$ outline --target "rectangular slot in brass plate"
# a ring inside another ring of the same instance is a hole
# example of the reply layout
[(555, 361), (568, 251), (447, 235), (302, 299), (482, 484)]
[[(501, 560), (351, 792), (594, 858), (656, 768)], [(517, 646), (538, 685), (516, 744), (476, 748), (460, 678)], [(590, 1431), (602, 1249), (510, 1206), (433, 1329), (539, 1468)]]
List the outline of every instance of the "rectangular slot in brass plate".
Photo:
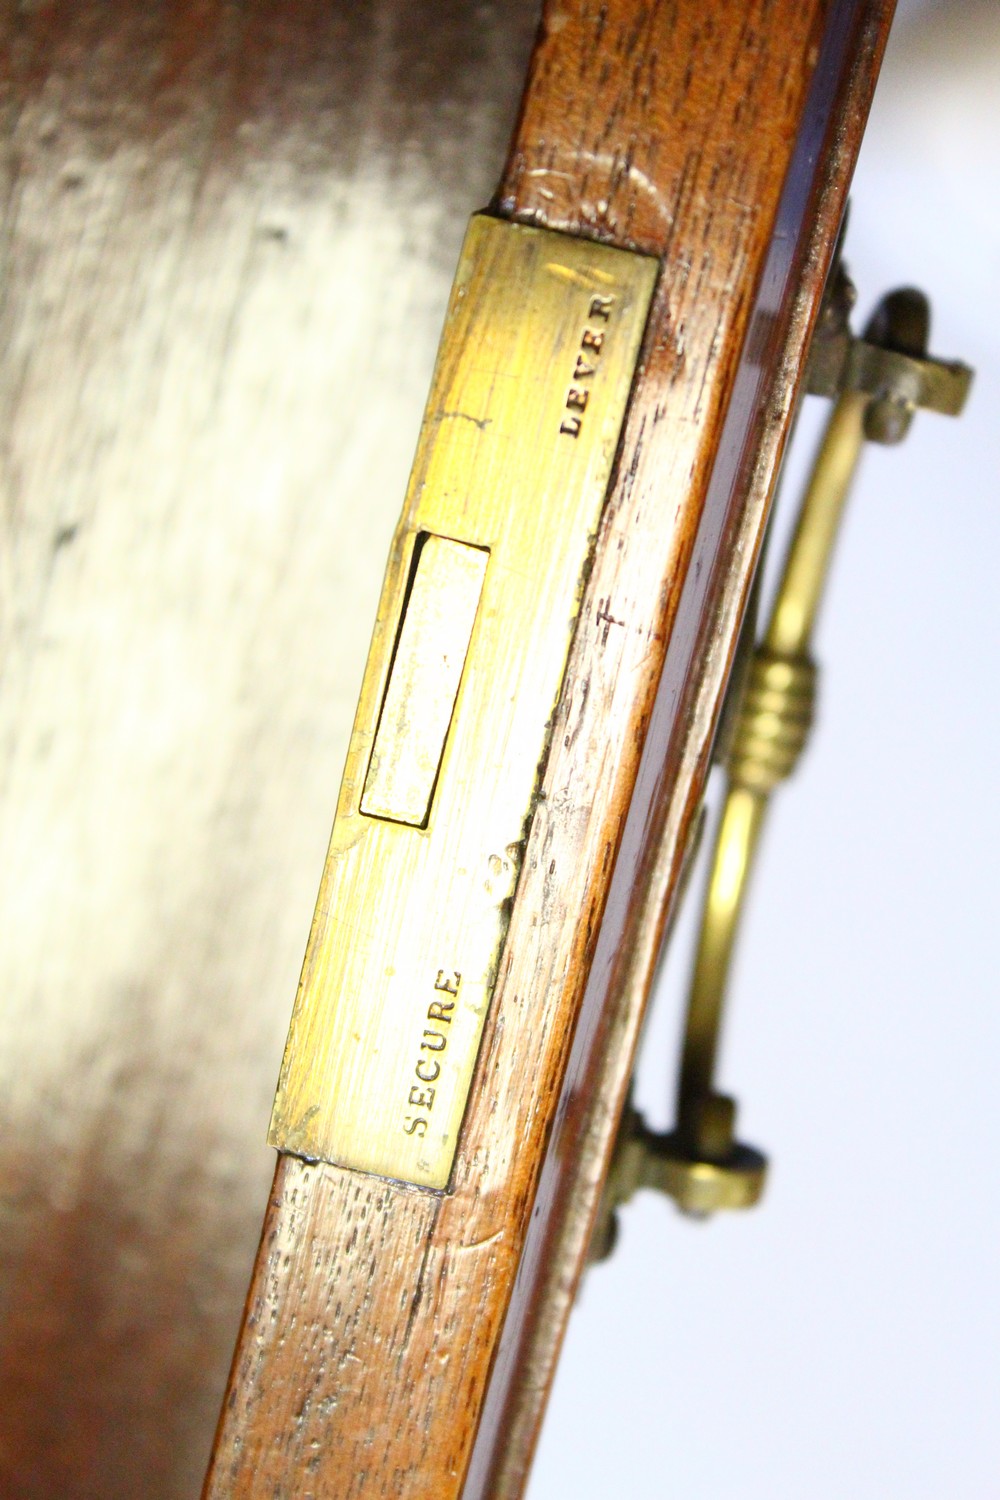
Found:
[[(546, 751), (656, 275), (655, 260), (483, 215), (472, 219), (459, 263), (404, 510), (393, 542), (273, 1112), (270, 1139), (281, 1150), (439, 1190), (449, 1182)], [(601, 618), (579, 628), (607, 629)]]
[(420, 543), (361, 800), (361, 813), (422, 827), (427, 823), (432, 795), (468, 651), (488, 558), (487, 551), (438, 536), (424, 536)]

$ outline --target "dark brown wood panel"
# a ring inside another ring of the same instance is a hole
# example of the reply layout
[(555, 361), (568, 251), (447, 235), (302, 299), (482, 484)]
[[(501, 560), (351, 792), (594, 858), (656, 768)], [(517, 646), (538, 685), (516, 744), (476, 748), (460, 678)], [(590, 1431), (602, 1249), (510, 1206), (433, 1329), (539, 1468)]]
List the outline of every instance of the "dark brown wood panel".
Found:
[(0, 1320), (0, 1491), (6, 1500), (192, 1500), (204, 1476), (275, 1162), (264, 1138), (388, 544), (402, 497), (466, 213), (491, 194), (514, 120), (537, 19), (536, 0), (483, 9), (459, 0), (45, 0), (0, 6), (0, 173), (5, 211), (0, 253), (0, 458), (3, 678), (0, 693)]

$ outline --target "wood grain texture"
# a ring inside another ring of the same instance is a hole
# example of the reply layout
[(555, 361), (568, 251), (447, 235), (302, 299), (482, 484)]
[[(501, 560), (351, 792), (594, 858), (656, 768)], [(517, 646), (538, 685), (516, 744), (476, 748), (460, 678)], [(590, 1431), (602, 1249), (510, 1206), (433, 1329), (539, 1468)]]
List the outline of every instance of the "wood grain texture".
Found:
[(892, 6), (842, 6), (824, 40), (796, 153), (779, 210), (779, 225), (757, 293), (752, 325), (762, 333), (744, 349), (695, 552), (661, 677), (564, 1083), (555, 1129), (547, 1152), (512, 1305), (505, 1322), (464, 1495), (465, 1500), (515, 1500), (523, 1491), (570, 1313), (580, 1284), (662, 946), (678, 896), (736, 642), (802, 380), (811, 333), (816, 319), (888, 33)]
[[(779, 450), (789, 399), (730, 401), (751, 333), (762, 351), (780, 349), (787, 325), (751, 329), (775, 224), (829, 13), (826, 5), (689, 3), (637, 6), (551, 6), (534, 63), (533, 85), (498, 201), (501, 212), (666, 255), (641, 365), (640, 395), (630, 413), (592, 567), (460, 1148), (452, 1192), (441, 1197), (291, 1158), (280, 1161), (206, 1496), (458, 1496), (464, 1481), (551, 1134), (575, 1099), (563, 1090), (568, 1054), (596, 949), (603, 965), (591, 982), (607, 995), (615, 955), (596, 947), (668, 645), (680, 666), (658, 708), (657, 743), (683, 745), (683, 782), (675, 788), (673, 865), (705, 765), (714, 712), (762, 513), (763, 483), (749, 526), (745, 514), (729, 533), (734, 569), (726, 586), (726, 631), (688, 740), (691, 678), (717, 555), (733, 516), (728, 485), (710, 487), (721, 438), (723, 472), (748, 474), (761, 443), (765, 475)], [(649, 846), (645, 824), (657, 777), (649, 779), (633, 817), (626, 904)], [(606, 76), (601, 45), (608, 40), (617, 57), (633, 66)], [(834, 15), (849, 32), (859, 13), (848, 5)], [(688, 580), (700, 607), (678, 613)], [(487, 1482), (489, 1451), (470, 1486)], [(762, 389), (759, 365), (749, 361), (756, 392)], [(801, 220), (780, 227), (802, 236)]]
[(0, 1119), (0, 1365), (0, 1493), (14, 1500), (190, 1500), (202, 1481), (274, 1165), (266, 1126), (387, 549), (403, 495), (451, 277), (469, 208), (488, 199), (514, 117), (536, 20), (534, 0), (472, 10), (463, 0), (283, 0), (273, 3), (51, 0), (0, 8), (4, 230), (0, 246), (0, 447), (3, 681), (0, 696)]

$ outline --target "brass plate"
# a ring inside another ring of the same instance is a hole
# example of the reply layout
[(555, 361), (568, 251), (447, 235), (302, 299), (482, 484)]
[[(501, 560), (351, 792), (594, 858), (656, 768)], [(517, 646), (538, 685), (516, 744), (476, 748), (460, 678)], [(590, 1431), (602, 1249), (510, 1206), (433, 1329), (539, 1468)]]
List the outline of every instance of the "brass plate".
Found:
[[(393, 542), (343, 780), (334, 828), (280, 1077), (269, 1139), (281, 1150), (442, 1190), (448, 1183), (552, 720), (656, 275), (655, 260), (479, 215), (472, 220), (461, 255), (402, 519)], [(436, 767), (429, 789), (426, 768), (406, 809), (410, 823), (365, 815), (361, 803), (379, 725), (411, 584), (414, 548), (425, 534), (489, 552), (459, 683), (442, 683), (426, 673), (407, 707), (408, 729), (391, 731), (390, 759), (406, 760), (408, 738), (432, 746)], [(454, 702), (442, 731), (440, 701)]]

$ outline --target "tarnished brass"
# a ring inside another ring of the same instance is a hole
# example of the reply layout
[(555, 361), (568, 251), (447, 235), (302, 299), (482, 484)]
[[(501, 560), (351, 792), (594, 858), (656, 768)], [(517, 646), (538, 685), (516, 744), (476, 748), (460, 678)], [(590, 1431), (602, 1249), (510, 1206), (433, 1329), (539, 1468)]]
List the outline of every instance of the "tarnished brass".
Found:
[(836, 398), (852, 390), (869, 398), (865, 436), (874, 441), (893, 444), (904, 438), (915, 410), (923, 408), (947, 415), (960, 415), (971, 387), (972, 372), (964, 363), (935, 359), (926, 353), (929, 330), (929, 304), (924, 294), (914, 288), (901, 288), (884, 297), (862, 338), (851, 335), (849, 317), (856, 295), (842, 261), (838, 259), (825, 300), (810, 356), (807, 385), (810, 393)]
[(810, 643), (843, 510), (865, 441), (899, 442), (918, 405), (957, 416), (971, 387), (972, 373), (966, 366), (928, 358), (929, 308), (923, 294), (905, 288), (884, 298), (861, 339), (852, 338), (846, 321), (855, 294), (841, 267), (831, 286), (811, 367), (810, 389), (839, 391), (805, 494), (764, 639), (733, 675), (739, 703), (726, 728), (728, 785), (718, 829), (688, 1005), (678, 1090), (676, 1128), (666, 1135), (650, 1132), (638, 1112), (627, 1111), (594, 1238), (594, 1258), (608, 1254), (615, 1236), (615, 1210), (641, 1186), (660, 1187), (685, 1211), (700, 1216), (723, 1208), (748, 1208), (760, 1199), (766, 1176), (766, 1157), (735, 1139), (736, 1101), (716, 1091), (713, 1081), (726, 985), (746, 890), (772, 790), (794, 770), (812, 726), (817, 670), (810, 656)]
[(649, 1130), (639, 1112), (629, 1106), (622, 1124), (622, 1131), (605, 1189), (605, 1196), (590, 1253), (592, 1261), (606, 1258), (614, 1247), (617, 1229), (614, 1210), (629, 1201), (640, 1188), (654, 1188), (671, 1197), (682, 1211), (693, 1217), (704, 1217), (722, 1208), (736, 1209), (753, 1207), (759, 1200), (765, 1181), (766, 1159), (751, 1147), (730, 1145), (726, 1161), (720, 1164), (706, 1159), (692, 1163), (681, 1154), (675, 1132), (659, 1133)]
[(275, 1104), (270, 1139), (279, 1149), (441, 1190), (448, 1183), (554, 708), (558, 698), (589, 554), (598, 524), (656, 273), (654, 260), (479, 215), (472, 221), (459, 265), (402, 519), (393, 544)]

